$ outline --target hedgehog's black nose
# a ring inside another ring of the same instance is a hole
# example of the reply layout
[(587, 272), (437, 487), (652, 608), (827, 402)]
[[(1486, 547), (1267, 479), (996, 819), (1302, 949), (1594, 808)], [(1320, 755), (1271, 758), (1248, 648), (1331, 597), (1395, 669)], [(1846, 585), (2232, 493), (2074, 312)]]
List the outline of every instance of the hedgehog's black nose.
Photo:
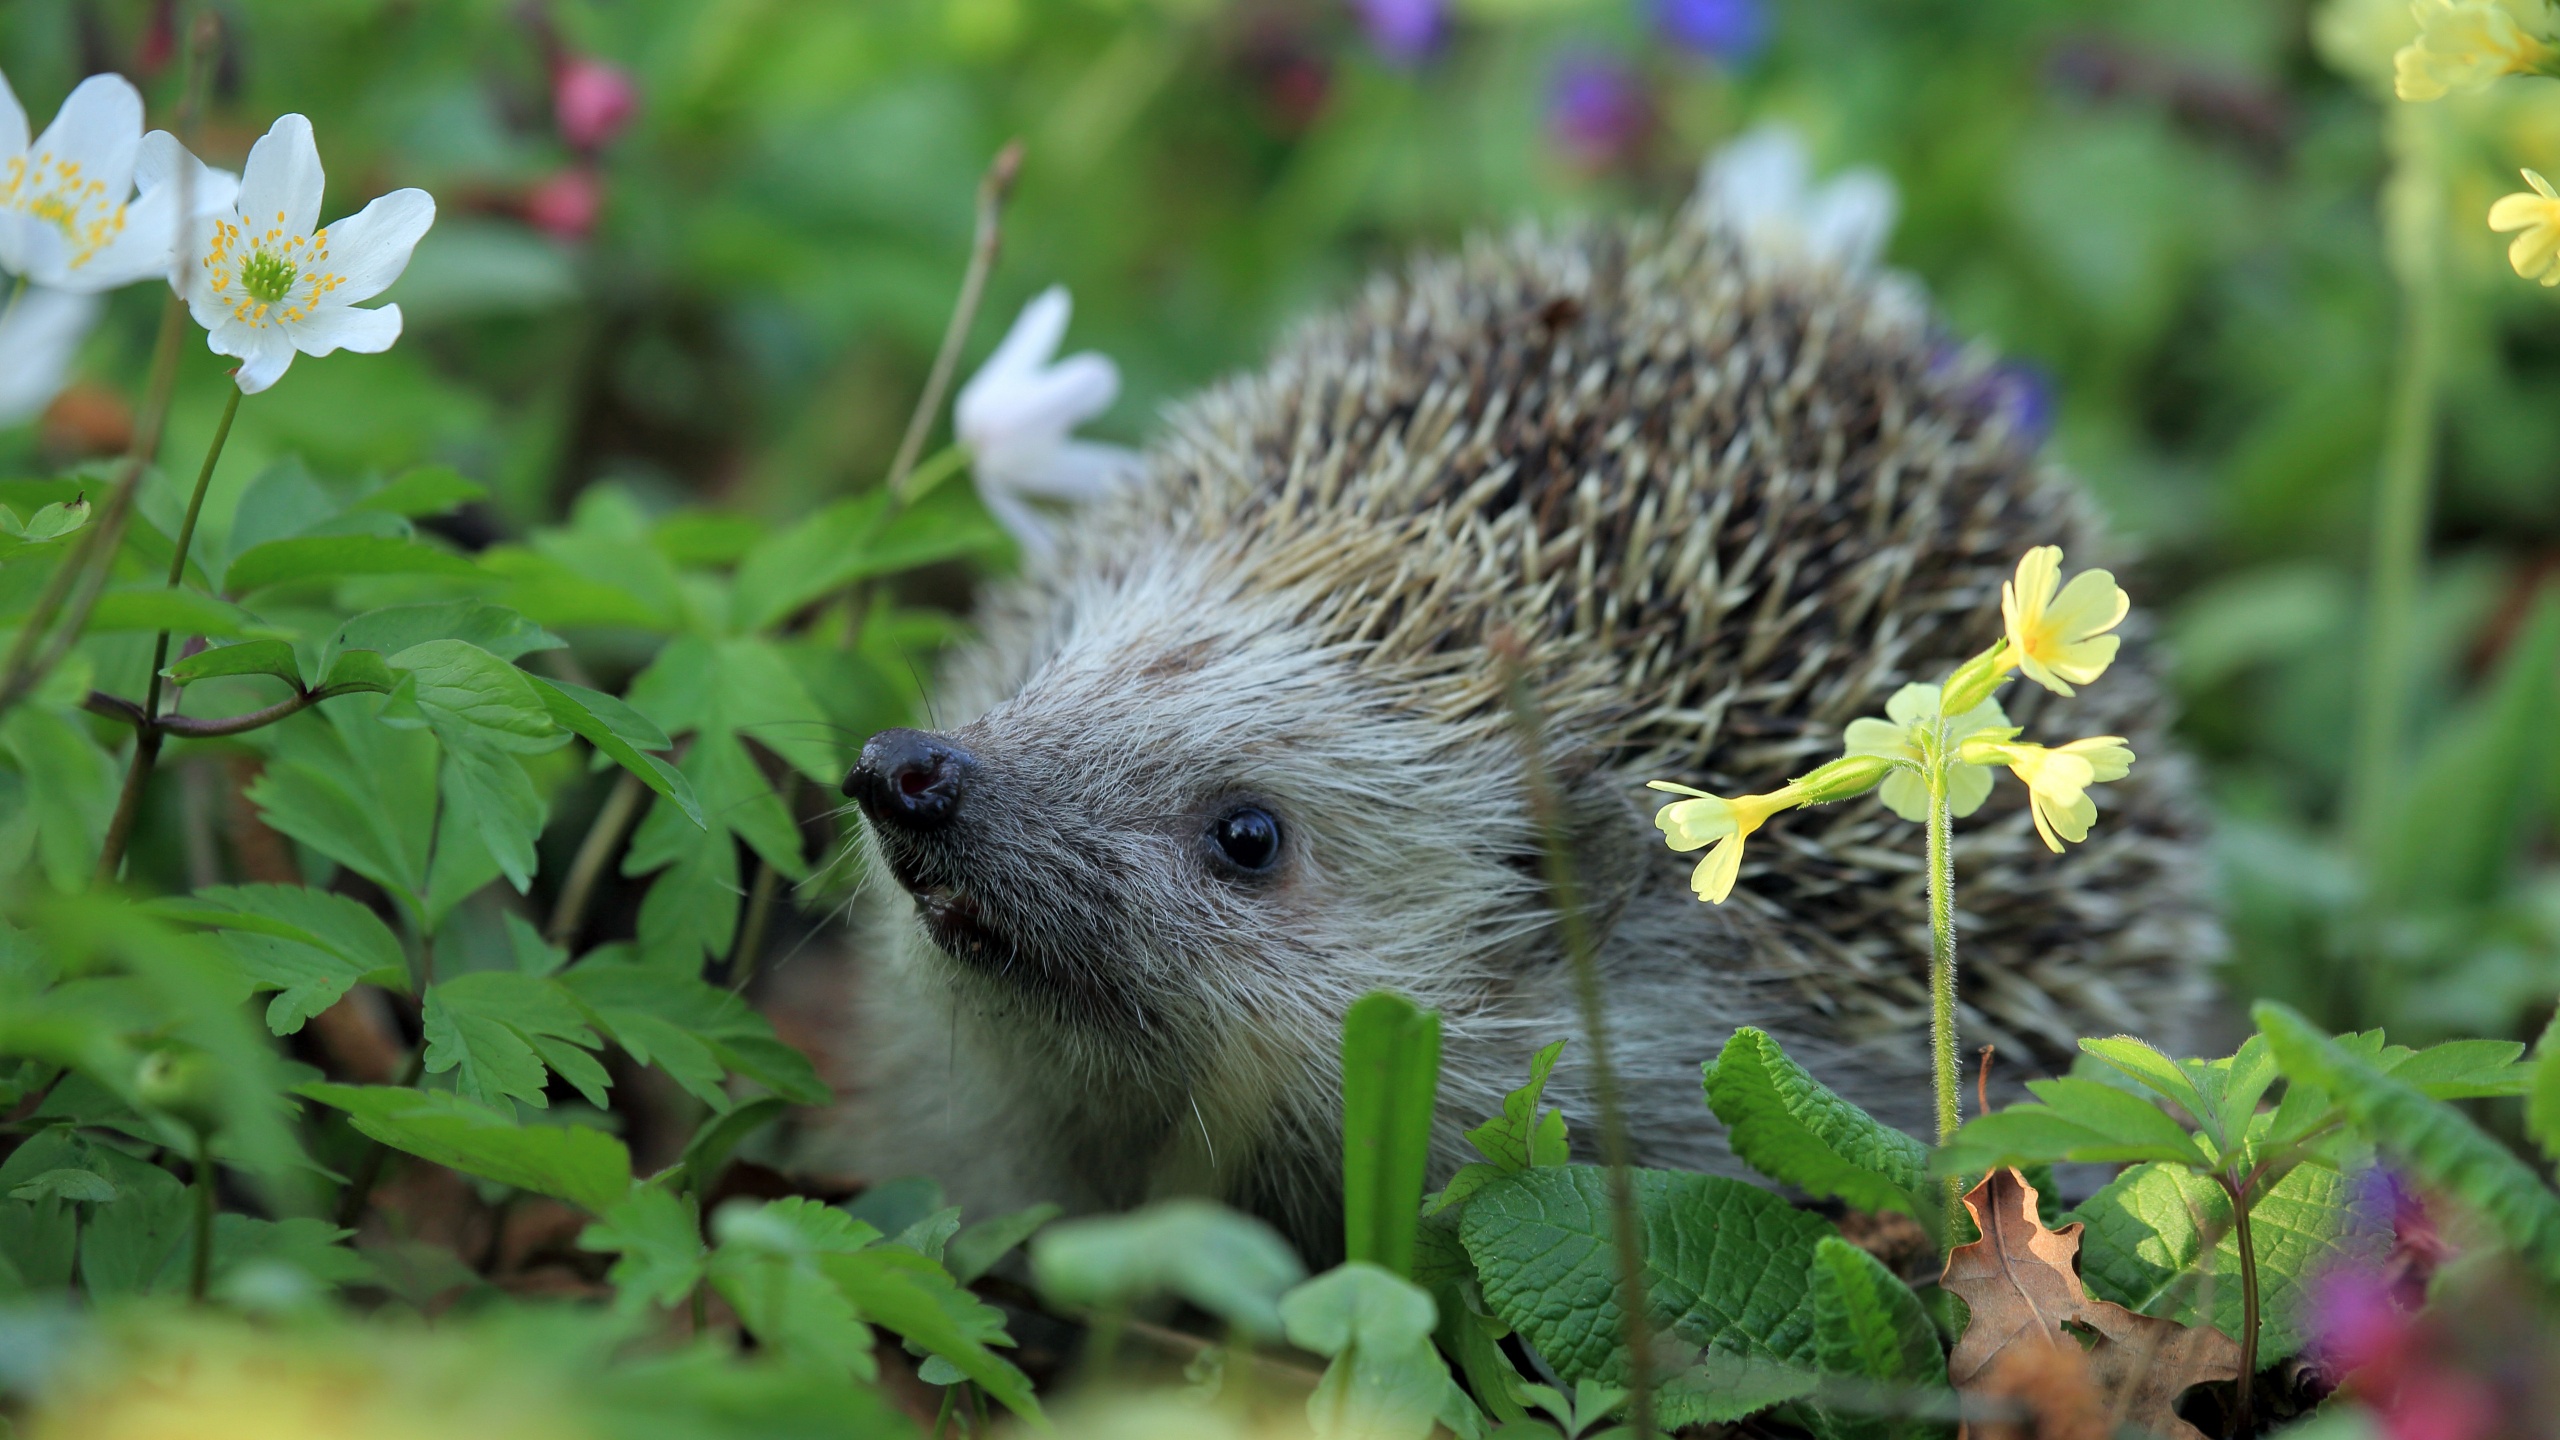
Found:
[(977, 766), (972, 755), (947, 738), (900, 727), (883, 731), (868, 740), (855, 767), (848, 774), (842, 787), (875, 823), (920, 832), (937, 828), (951, 819)]

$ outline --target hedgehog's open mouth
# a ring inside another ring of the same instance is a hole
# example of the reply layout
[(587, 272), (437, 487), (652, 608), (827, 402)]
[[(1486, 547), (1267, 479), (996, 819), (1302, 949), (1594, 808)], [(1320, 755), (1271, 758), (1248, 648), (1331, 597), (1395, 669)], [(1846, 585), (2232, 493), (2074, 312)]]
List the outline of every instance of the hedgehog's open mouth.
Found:
[(912, 890), (918, 919), (932, 942), (955, 959), (1000, 974), (1012, 968), (1018, 952), (1010, 940), (986, 922), (982, 909), (972, 896), (944, 887), (920, 887)]

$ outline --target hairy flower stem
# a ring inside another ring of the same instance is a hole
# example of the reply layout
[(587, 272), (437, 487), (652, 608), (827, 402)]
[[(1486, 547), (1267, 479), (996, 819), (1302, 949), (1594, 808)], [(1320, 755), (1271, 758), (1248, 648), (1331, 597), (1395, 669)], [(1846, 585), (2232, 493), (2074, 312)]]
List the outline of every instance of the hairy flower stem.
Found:
[(1561, 805), (1545, 755), (1542, 722), (1529, 687), (1518, 637), (1506, 633), (1493, 640), (1521, 749), (1532, 814), (1538, 826), (1547, 879), (1573, 975), (1590, 1057), (1592, 1084), (1601, 1126), (1601, 1156), (1607, 1169), (1630, 1391), (1627, 1434), (1634, 1440), (1651, 1440), (1656, 1434), (1651, 1322), (1644, 1276), (1640, 1214), (1634, 1194), (1631, 1152), (1620, 1093), (1610, 1056), (1595, 943), (1580, 897)]
[[(1929, 803), (1927, 834), (1928, 889), (1932, 941), (1930, 982), (1933, 1071), (1939, 1144), (1947, 1144), (1960, 1124), (1960, 1080), (1956, 1030), (1956, 941), (1953, 905), (1952, 820), (1948, 790), (1948, 758), (1934, 745), (1927, 764)], [(1951, 1177), (1947, 1182), (1948, 1217), (1959, 1216), (1962, 1181)]]
[[(135, 751), (105, 838), (94, 878), (98, 885), (110, 884), (117, 876), (138, 815), (141, 800), (155, 766), (165, 736), (159, 717), (172, 631), (162, 630), (157, 636), (140, 720), (137, 725)], [(205, 497), (239, 407), (242, 392), (233, 385), (195, 483), (174, 546), (165, 588), (174, 591), (180, 587)]]
[(2346, 812), (2351, 834), (2369, 877), (2380, 873), (2392, 833), (2391, 800), (2402, 759), (2411, 688), (2413, 615), (2421, 586), (2442, 377), (2445, 330), (2445, 279), (2441, 251), (2445, 201), (2440, 155), (2443, 125), (2433, 107), (2397, 104), (2388, 113), (2394, 165), (2383, 200), (2387, 255), (2402, 292), (2402, 328), (2385, 425), (2370, 539), (2366, 644)]

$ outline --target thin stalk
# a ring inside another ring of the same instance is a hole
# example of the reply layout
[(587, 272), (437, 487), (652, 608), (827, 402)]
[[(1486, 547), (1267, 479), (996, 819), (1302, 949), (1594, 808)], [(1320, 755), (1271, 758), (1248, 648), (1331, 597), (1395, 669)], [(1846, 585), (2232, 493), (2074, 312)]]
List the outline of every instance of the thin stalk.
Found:
[(2239, 1370), (2232, 1423), (2228, 1432), (2233, 1438), (2250, 1434), (2253, 1379), (2257, 1364), (2260, 1317), (2260, 1289), (2250, 1215), (2247, 1184), (2235, 1185), (2226, 1178), (2219, 1177), (2230, 1197), (2241, 1270), (2243, 1312)]
[[(163, 691), (163, 671), (167, 666), (171, 632), (164, 630), (157, 635), (133, 757), (104, 841), (95, 876), (96, 885), (110, 884), (118, 874), (144, 794), (165, 738), (159, 715)], [(230, 389), (225, 407), (197, 477), (175, 542), (165, 588), (174, 591), (181, 585), (204, 499), (236, 416), (242, 394), (236, 384)]]
[[(761, 856), (744, 918), (735, 938), (729, 960), (729, 990), (742, 994), (752, 979), (762, 954), (780, 889), (780, 872)], [(787, 814), (795, 811), (803, 777), (797, 769), (787, 770), (778, 790)]]
[(2381, 872), (2391, 832), (2389, 808), (2401, 762), (2412, 687), (2414, 615), (2422, 582), (2443, 370), (2446, 292), (2441, 250), (2444, 204), (2439, 147), (2442, 127), (2432, 106), (2402, 104), (2391, 107), (2389, 132), (2395, 164), (2383, 198), (2387, 251), (2402, 294), (2402, 328), (2386, 416), (2368, 559), (2368, 610), (2353, 764), (2346, 803), (2346, 821), (2370, 876)]
[(592, 897), (606, 867), (637, 812), (644, 786), (636, 776), (624, 770), (582, 840), (544, 933), (551, 944), (568, 946), (575, 940)]
[(1632, 1159), (1621, 1097), (1610, 1054), (1593, 936), (1580, 897), (1562, 810), (1544, 752), (1542, 722), (1529, 689), (1518, 639), (1503, 635), (1495, 646), (1520, 743), (1532, 812), (1539, 826), (1546, 875), (1572, 971), (1591, 1060), (1593, 1089), (1600, 1120), (1602, 1160), (1607, 1169), (1630, 1390), (1628, 1434), (1635, 1440), (1651, 1440), (1656, 1433), (1651, 1323), (1643, 1271), (1642, 1236), (1632, 1177)]
[(185, 306), (174, 291), (165, 302), (144, 403), (133, 439), (104, 505), (70, 553), (48, 578), (0, 666), (0, 715), (31, 693), (76, 641), (114, 560), (144, 469), (157, 452), (174, 384)]
[(190, 1272), (189, 1291), (191, 1299), (200, 1303), (207, 1297), (216, 1208), (215, 1175), (209, 1131), (199, 1130), (196, 1135), (195, 1170), (192, 1186), (195, 1201), (194, 1228), (195, 1247)]

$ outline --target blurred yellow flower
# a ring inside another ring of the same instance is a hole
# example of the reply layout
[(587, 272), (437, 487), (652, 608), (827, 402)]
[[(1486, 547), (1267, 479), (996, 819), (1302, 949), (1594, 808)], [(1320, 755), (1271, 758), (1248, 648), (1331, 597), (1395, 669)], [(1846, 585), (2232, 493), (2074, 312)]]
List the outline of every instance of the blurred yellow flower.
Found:
[(2520, 172), (2533, 190), (2505, 195), (2492, 205), (2487, 220), (2493, 232), (2522, 231), (2509, 246), (2508, 259), (2519, 277), (2538, 280), (2545, 286), (2560, 285), (2560, 195), (2538, 170), (2526, 169)]
[(2083, 842), (2096, 818), (2096, 806), (2086, 793), (2088, 785), (2124, 778), (2135, 757), (2120, 736), (2090, 737), (2053, 748), (2027, 743), (1978, 739), (1961, 746), (1960, 757), (1970, 764), (2004, 764), (2029, 787), (2033, 821), (2040, 837), (2053, 852), (2062, 853), (2065, 842)]
[(2062, 550), (2050, 545), (2032, 548), (2019, 562), (2014, 580), (2003, 584), (2002, 607), (2008, 647), (2003, 659), (2052, 692), (2068, 697), (2075, 693), (2073, 685), (2092, 683), (2111, 664), (2119, 649), (2120, 638), (2109, 634), (2129, 613), (2129, 598), (2106, 570), (2085, 570), (2064, 587), (2059, 581)]
[(2419, 0), (2412, 8), (2420, 27), (2418, 35), (2394, 56), (2395, 93), (2405, 101), (2433, 101), (2449, 94), (2479, 90), (2505, 75), (2545, 73), (2555, 58), (2554, 46), (2533, 31), (2545, 27), (2547, 14), (2530, 28), (2509, 8), (2489, 0)]
[(1693, 873), (1692, 889), (1701, 900), (1719, 905), (1728, 898), (1737, 877), (1744, 841), (1772, 816), (1802, 803), (1802, 792), (1793, 784), (1767, 794), (1726, 799), (1668, 781), (1651, 781), (1648, 788), (1693, 797), (1664, 805), (1654, 817), (1670, 848), (1681, 853), (1712, 845)]

